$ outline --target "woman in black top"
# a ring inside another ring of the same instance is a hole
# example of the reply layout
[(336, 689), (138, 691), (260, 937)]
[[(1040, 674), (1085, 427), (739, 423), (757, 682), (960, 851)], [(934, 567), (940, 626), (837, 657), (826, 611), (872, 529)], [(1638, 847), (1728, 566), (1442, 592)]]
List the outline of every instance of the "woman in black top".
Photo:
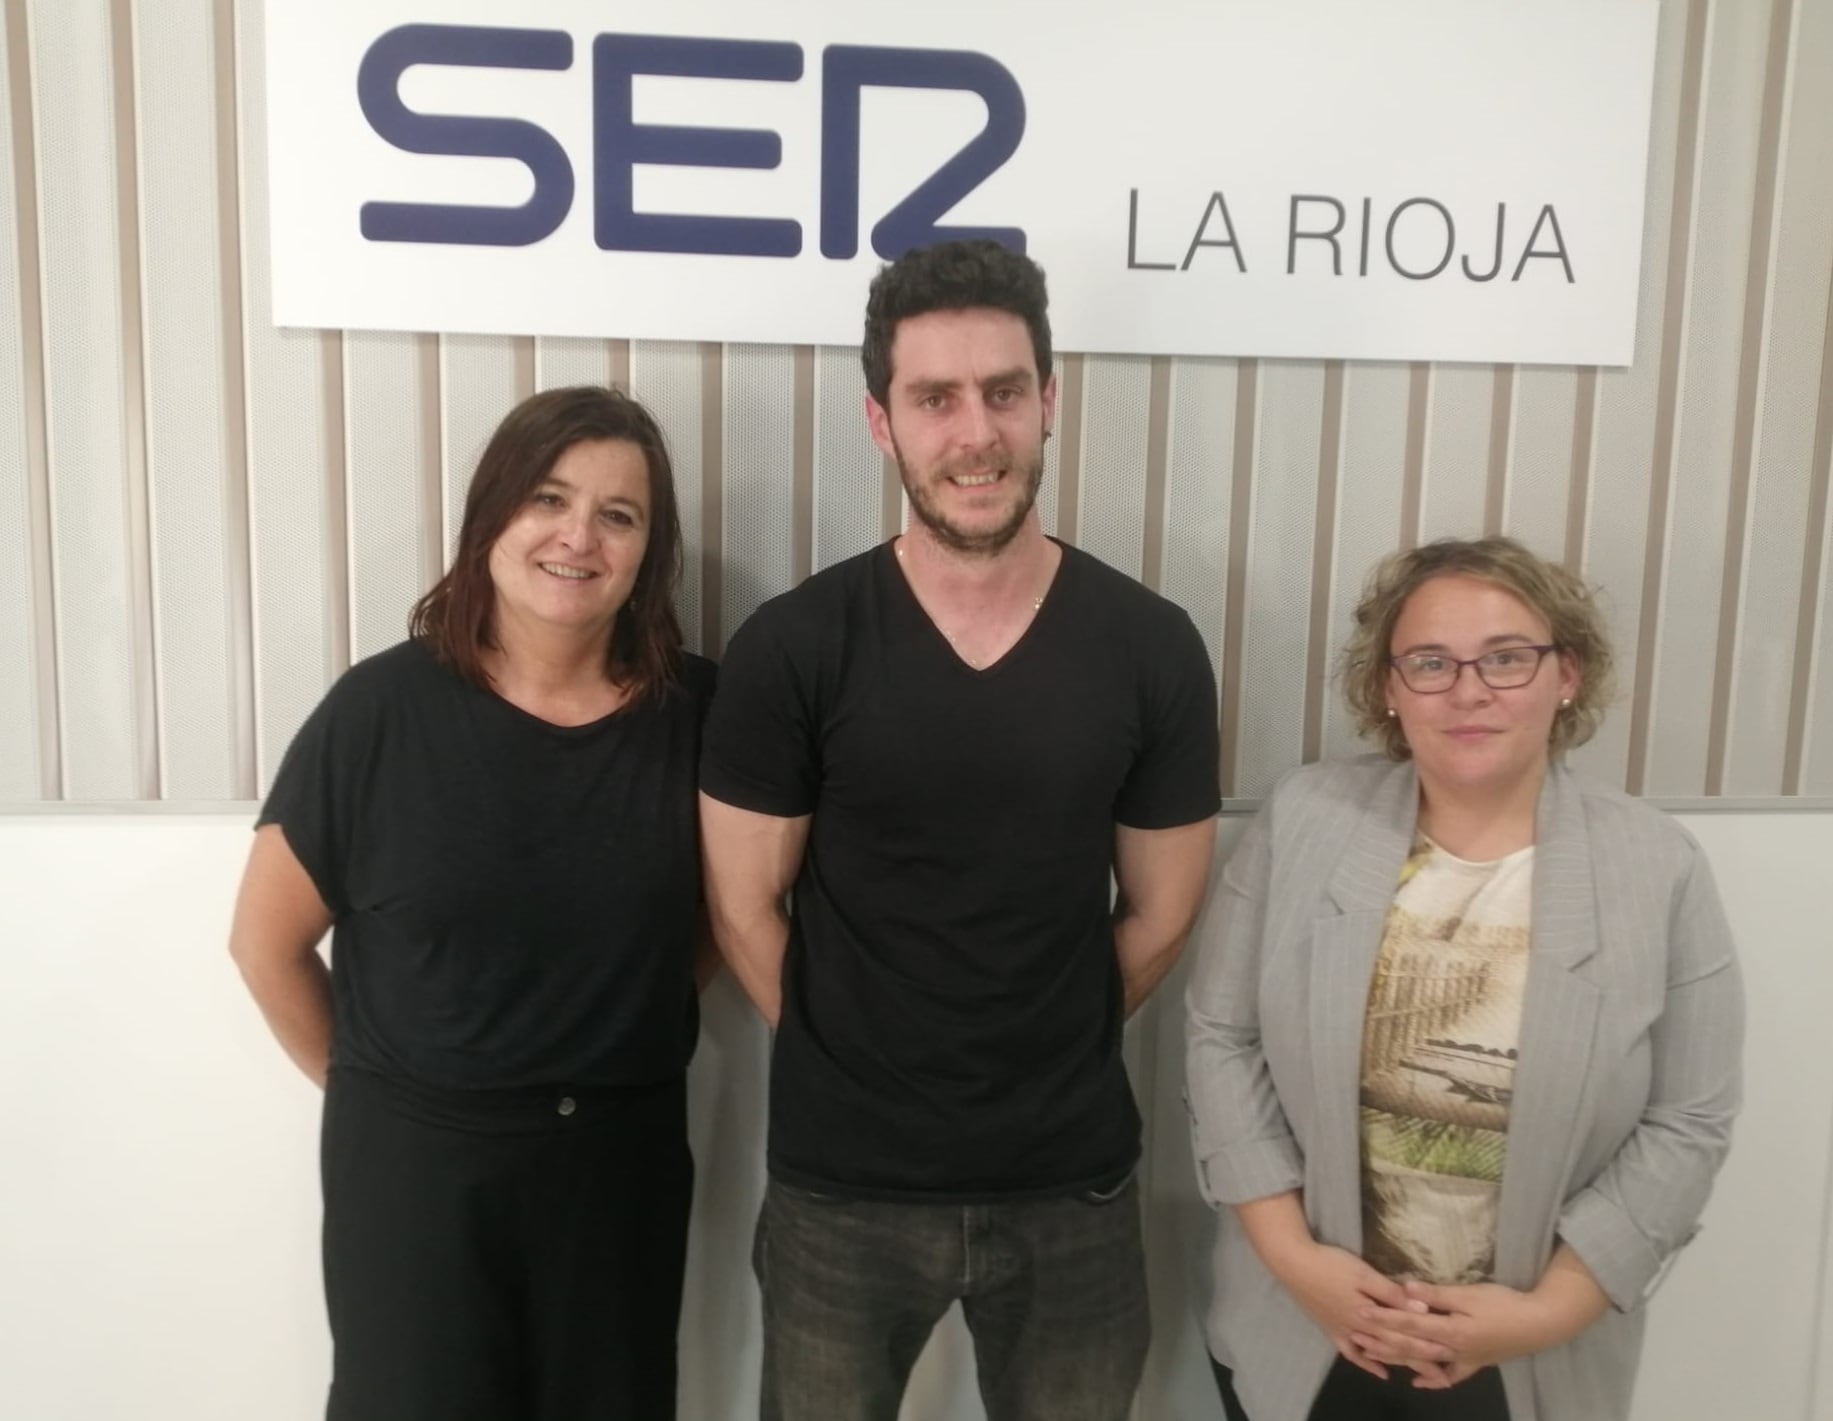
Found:
[[(671, 467), (660, 429), (640, 404), (612, 390), (584, 387), (542, 392), (513, 409), (486, 447), (469, 492), (454, 565), (414, 609), (411, 639), (350, 669), (300, 729), (264, 805), (237, 905), (231, 948), (250, 990), (287, 1054), (326, 1091), (322, 1147), (325, 1287), (335, 1354), (328, 1421), (663, 1421), (674, 1416), (675, 1348), (693, 1170), (686, 1139), (684, 1074), (697, 1029), (695, 982), (701, 917), (694, 785), (701, 719), (712, 688), (712, 665), (684, 652), (670, 598), (682, 557)], [(315, 950), (333, 932), (330, 970)]]

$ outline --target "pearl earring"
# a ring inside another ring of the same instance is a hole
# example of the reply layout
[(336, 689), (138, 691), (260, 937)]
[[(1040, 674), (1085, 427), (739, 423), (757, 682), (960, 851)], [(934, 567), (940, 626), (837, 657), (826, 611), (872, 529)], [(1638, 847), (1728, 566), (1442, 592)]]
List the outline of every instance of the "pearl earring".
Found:
[(1397, 711), (1394, 707), (1389, 706), (1386, 711), (1386, 715), (1390, 718), (1397, 718)]
[(1570, 709), (1573, 703), (1571, 698), (1561, 698), (1560, 705), (1561, 710)]

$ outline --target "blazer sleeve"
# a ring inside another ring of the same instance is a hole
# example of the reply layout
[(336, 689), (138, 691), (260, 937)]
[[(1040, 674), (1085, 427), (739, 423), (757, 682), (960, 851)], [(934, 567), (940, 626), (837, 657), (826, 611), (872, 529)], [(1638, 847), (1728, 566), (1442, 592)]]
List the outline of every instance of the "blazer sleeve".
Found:
[(1200, 1193), (1212, 1207), (1238, 1204), (1300, 1188), (1303, 1180), (1303, 1158), (1278, 1098), (1261, 1044), (1259, 989), (1271, 865), (1270, 800), (1257, 815), (1226, 866), (1210, 908), (1186, 996), (1186, 1093)]
[(1638, 1123), (1599, 1175), (1565, 1202), (1557, 1233), (1577, 1253), (1618, 1310), (1632, 1310), (1654, 1291), (1677, 1253), (1694, 1235), (1716, 1174), (1728, 1150), (1732, 1124), (1740, 1104), (1744, 1013), (1742, 984), (1730, 931), (1703, 853), (1689, 840), (1690, 857), (1673, 896), (1669, 925), (1668, 980), (1663, 1010), (1651, 1029), (1652, 1073), (1649, 1099)]

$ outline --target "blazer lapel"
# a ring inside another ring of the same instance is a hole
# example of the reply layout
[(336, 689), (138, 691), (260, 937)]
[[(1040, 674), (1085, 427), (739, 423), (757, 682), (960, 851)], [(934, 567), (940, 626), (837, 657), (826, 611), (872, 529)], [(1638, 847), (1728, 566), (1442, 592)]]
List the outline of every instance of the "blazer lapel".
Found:
[(1392, 766), (1376, 784), (1362, 815), (1347, 822), (1326, 882), (1327, 911), (1313, 924), (1310, 993), (1310, 1030), (1317, 1095), (1306, 1201), (1311, 1223), (1322, 1240), (1355, 1252), (1361, 1249), (1360, 1140), (1360, 1088), (1362, 1032), (1370, 981), (1402, 866), (1410, 850), (1417, 821), (1418, 793), (1416, 772), (1410, 762)]
[(1347, 838), (1328, 867), (1327, 895), (1345, 914), (1376, 909), (1384, 914), (1394, 898), (1399, 873), (1413, 842), (1418, 816), (1418, 778), (1411, 761), (1389, 766), (1373, 787), (1360, 818), (1349, 820)]
[(1497, 1225), (1496, 1280), (1517, 1289), (1534, 1286), (1547, 1260), (1567, 1180), (1591, 1115), (1595, 1082), (1590, 1064), (1600, 1000), (1598, 989), (1574, 971), (1597, 952), (1597, 883), (1581, 793), (1563, 764), (1550, 766), (1538, 808), (1530, 932), (1530, 960), (1524, 995), (1517, 1064), (1507, 1130), (1507, 1149)]

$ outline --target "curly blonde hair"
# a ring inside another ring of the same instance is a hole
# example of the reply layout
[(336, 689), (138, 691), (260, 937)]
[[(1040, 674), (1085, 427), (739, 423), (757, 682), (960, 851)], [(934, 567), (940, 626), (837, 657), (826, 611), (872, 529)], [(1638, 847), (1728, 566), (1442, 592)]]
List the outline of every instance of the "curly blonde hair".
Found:
[(1557, 713), (1549, 738), (1549, 752), (1556, 756), (1588, 741), (1596, 731), (1614, 691), (1613, 658), (1605, 620), (1590, 587), (1572, 570), (1539, 557), (1511, 537), (1494, 536), (1474, 540), (1442, 539), (1388, 556), (1372, 570), (1354, 614), (1354, 630), (1340, 657), (1340, 674), (1347, 703), (1359, 731), (1397, 761), (1412, 756), (1397, 718), (1387, 715), (1390, 646), (1394, 628), (1408, 599), (1426, 582), (1440, 576), (1467, 576), (1492, 583), (1516, 597), (1549, 625), (1551, 641), (1582, 673), (1572, 704)]

